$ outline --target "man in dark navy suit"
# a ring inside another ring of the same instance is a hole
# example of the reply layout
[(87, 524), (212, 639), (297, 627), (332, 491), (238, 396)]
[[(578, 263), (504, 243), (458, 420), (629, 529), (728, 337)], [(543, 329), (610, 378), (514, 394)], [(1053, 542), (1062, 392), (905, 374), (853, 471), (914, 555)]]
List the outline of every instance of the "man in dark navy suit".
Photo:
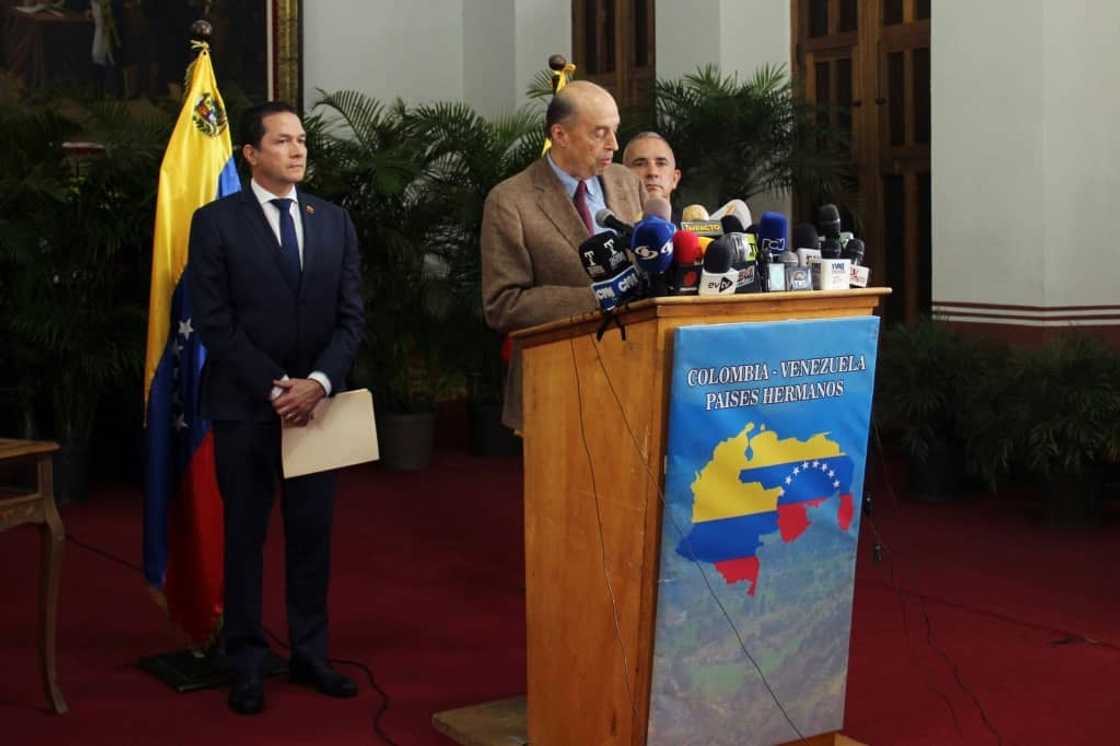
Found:
[[(269, 647), (261, 629), (262, 550), (280, 467), (280, 428), (306, 426), (318, 401), (342, 390), (364, 330), (359, 251), (354, 228), (346, 210), (297, 190), (306, 170), (306, 136), (298, 114), (283, 102), (270, 102), (250, 109), (242, 119), (242, 153), (253, 175), (248, 189), (201, 207), (194, 215), (190, 236), (188, 279), (195, 326), (208, 350), (201, 386), (202, 415), (213, 422), (216, 470), (225, 512), (224, 643), (236, 674), (228, 705), (240, 714), (257, 714), (264, 705), (262, 670)], [(355, 682), (329, 667), (327, 652), (327, 601), (334, 474), (327, 472), (282, 481), (286, 568), (286, 601), (291, 645), (290, 678), (336, 698), (357, 694)]]

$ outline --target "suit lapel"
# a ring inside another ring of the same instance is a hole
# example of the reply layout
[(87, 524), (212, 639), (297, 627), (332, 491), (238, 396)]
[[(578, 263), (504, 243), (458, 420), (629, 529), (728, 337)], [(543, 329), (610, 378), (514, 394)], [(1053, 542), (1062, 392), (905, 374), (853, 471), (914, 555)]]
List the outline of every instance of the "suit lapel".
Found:
[(572, 246), (575, 250), (588, 238), (587, 230), (572, 200), (546, 160), (542, 158), (533, 165), (532, 177), (537, 193), (538, 204), (543, 212)]
[(316, 211), (313, 205), (308, 202), (303, 192), (297, 191), (299, 202), (299, 215), (302, 223), (303, 235), (301, 295), (303, 291), (307, 286), (312, 272), (317, 269), (320, 256), (319, 246), (316, 240), (319, 234)]
[(604, 191), (604, 200), (608, 208), (621, 220), (628, 223), (636, 222), (640, 212), (640, 207), (630, 204), (626, 197), (626, 191), (625, 186), (618, 177), (617, 172), (609, 167), (599, 179)]
[(247, 214), (247, 222), (256, 238), (255, 245), (268, 255), (265, 258), (265, 263), (275, 268), (279, 282), (291, 290), (290, 284), (285, 278), (280, 251), (280, 246), (276, 236), (266, 218), (264, 212), (264, 206), (258, 201), (254, 192), (250, 188), (241, 190), (243, 198), (243, 208)]

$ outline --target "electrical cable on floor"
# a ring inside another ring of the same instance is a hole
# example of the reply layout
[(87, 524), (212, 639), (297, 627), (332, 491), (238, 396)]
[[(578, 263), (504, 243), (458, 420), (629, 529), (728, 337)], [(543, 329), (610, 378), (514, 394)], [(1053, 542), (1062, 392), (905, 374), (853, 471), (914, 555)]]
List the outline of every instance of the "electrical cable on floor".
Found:
[[(378, 695), (381, 701), (380, 705), (373, 713), (373, 732), (388, 746), (399, 746), (383, 729), (380, 721), (389, 708), (390, 700), (388, 695), (376, 682), (370, 668), (365, 664), (359, 661), (336, 658), (329, 658), (328, 661), (333, 664), (357, 667), (365, 673), (371, 687)], [(67, 531), (66, 539), (81, 548), (103, 558), (121, 565), (143, 575), (144, 571), (139, 565), (128, 561), (114, 554), (98, 548), (80, 540)], [(290, 646), (284, 642), (266, 626), (262, 624), (261, 628), (265, 634), (285, 650), (290, 650)]]
[[(381, 697), (381, 704), (373, 716), (373, 729), (376, 735), (382, 739), (388, 746), (399, 746), (383, 730), (380, 721), (384, 714), (388, 710), (390, 702), (389, 696), (376, 682), (370, 668), (362, 662), (331, 657), (327, 660), (333, 664), (357, 667), (365, 673), (371, 687)], [(273, 632), (262, 624), (262, 630), (282, 649), (291, 651), (290, 645), (286, 643)]]
[[(883, 540), (873, 517), (873, 510), (867, 510), (862, 518), (870, 524), (874, 536), (873, 553), (873, 562), (878, 563), (886, 558), (890, 581), (887, 588), (894, 591), (901, 616), (904, 640), (913, 665), (921, 670), (923, 674), (928, 673), (927, 669), (915, 658), (911, 640), (910, 628), (906, 605), (895, 579), (895, 567), (893, 555)], [(940, 688), (934, 685), (928, 676), (923, 676), (923, 681), (927, 689), (939, 699), (945, 706), (953, 722), (954, 729), (962, 743), (965, 739), (958, 715), (950, 697)], [(870, 508), (870, 496), (864, 497)]]
[[(798, 735), (798, 740), (808, 743), (807, 739), (795, 723), (786, 708), (777, 695), (758, 662), (748, 649), (740, 631), (713, 587), (701, 563), (693, 556), (691, 561), (701, 575), (709, 594), (716, 604), (737, 640), (741, 651), (754, 668), (766, 690), (789, 726)], [(689, 544), (689, 539), (673, 515), (657, 476), (643, 457), (641, 445), (626, 414), (625, 408), (605, 366), (597, 343), (592, 342), (598, 363), (618, 408), (624, 425), (631, 439), (638, 457), (650, 480), (655, 487), (662, 506), (662, 516), (667, 517), (682, 542)], [(572, 339), (573, 363), (576, 367), (577, 387), (579, 378), (578, 367), (575, 360), (574, 343)]]
[[(926, 641), (928, 646), (943, 659), (949, 667), (960, 690), (972, 700), (986, 728), (996, 739), (998, 746), (1002, 746), (1004, 742), (1002, 735), (990, 718), (980, 699), (971, 688), (966, 685), (956, 662), (935, 640), (932, 624), (924, 598), (919, 593), (918, 598), (926, 630)], [(892, 496), (895, 509), (899, 507), (898, 497), (890, 478), (878, 425), (873, 421), (872, 426), (880, 462), (882, 478)], [(910, 638), (905, 611), (905, 602), (896, 579), (893, 552), (886, 552), (889, 560), (890, 584), (898, 599), (903, 612), (904, 626), (904, 633), (908, 642)], [(949, 707), (958, 735), (963, 736), (957, 714), (948, 696), (934, 686), (927, 680), (927, 686), (935, 691)], [(875, 528), (876, 540), (880, 542), (878, 530)]]

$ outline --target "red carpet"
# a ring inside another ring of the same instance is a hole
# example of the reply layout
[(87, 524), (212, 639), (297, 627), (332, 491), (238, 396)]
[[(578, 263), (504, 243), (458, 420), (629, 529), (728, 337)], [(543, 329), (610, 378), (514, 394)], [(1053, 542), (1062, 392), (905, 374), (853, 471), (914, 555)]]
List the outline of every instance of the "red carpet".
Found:
[[(872, 524), (863, 522), (857, 579), (845, 732), (873, 746), (965, 744), (1117, 744), (1115, 719), (1120, 704), (1120, 594), (1115, 578), (1120, 552), (1120, 522), (1113, 517), (1098, 529), (1056, 529), (1028, 518), (1021, 502), (993, 498), (953, 505), (896, 504), (879, 488), (874, 518), (888, 550), (882, 563), (871, 562)], [(514, 695), (524, 690), (523, 558), (520, 465), (510, 460), (480, 460), (446, 449), (426, 473), (388, 473), (375, 466), (352, 469), (339, 480), (332, 601), (332, 655), (366, 662), (392, 700), (381, 726), (401, 746), (451, 744), (431, 729), (431, 715), (440, 710)], [(47, 713), (34, 650), (39, 545), (34, 529), (22, 528), (0, 534), (0, 656), (6, 664), (0, 686), (0, 744), (274, 744), (377, 743), (371, 720), (379, 699), (354, 669), (363, 691), (358, 700), (332, 701), (275, 679), (267, 687), (267, 712), (256, 718), (237, 717), (226, 710), (224, 691), (177, 695), (133, 666), (138, 657), (178, 648), (178, 640), (149, 598), (139, 573), (68, 543), (59, 611), (59, 679), (71, 712), (61, 718)], [(141, 498), (135, 489), (100, 488), (85, 504), (65, 506), (62, 517), (72, 537), (139, 563)], [(276, 520), (269, 539), (265, 623), (283, 637), (281, 526)]]

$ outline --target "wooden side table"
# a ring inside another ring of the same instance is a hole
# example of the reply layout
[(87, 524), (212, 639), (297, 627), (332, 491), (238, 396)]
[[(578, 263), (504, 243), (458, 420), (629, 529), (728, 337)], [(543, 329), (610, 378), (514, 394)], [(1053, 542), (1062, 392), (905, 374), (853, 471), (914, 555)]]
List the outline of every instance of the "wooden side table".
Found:
[(55, 661), (57, 604), (65, 536), (63, 525), (56, 507), (53, 490), (53, 456), (59, 449), (58, 444), (50, 442), (8, 439), (0, 439), (0, 463), (35, 461), (37, 473), (35, 492), (0, 491), (0, 531), (27, 523), (41, 524), (40, 636), (39, 645), (42, 675), (45, 693), (55, 712), (61, 715), (68, 710), (57, 683)]

